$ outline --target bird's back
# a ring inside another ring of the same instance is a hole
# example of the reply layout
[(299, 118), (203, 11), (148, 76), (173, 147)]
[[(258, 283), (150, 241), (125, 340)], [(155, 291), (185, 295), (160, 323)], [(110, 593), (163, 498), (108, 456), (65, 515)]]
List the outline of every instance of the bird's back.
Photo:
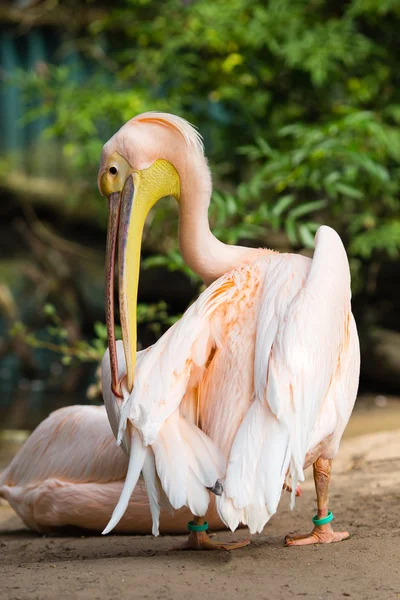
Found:
[[(105, 417), (105, 408), (92, 406), (69, 406), (53, 412), (39, 425), (16, 455), (0, 478), (0, 485), (15, 486), (29, 486), (54, 477), (63, 480), (82, 482), (96, 481), (100, 483), (124, 479), (128, 462), (116, 444), (111, 434), (109, 423)], [(65, 452), (66, 447), (70, 449), (69, 453)]]

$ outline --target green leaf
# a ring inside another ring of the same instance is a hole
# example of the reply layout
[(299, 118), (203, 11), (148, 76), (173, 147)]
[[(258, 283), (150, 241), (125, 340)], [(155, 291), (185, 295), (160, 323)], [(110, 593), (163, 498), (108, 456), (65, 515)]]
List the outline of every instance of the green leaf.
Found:
[(293, 245), (297, 244), (297, 237), (295, 224), (293, 220), (289, 218), (288, 218), (285, 223), (285, 230), (289, 240)]
[(106, 341), (108, 337), (107, 330), (107, 328), (105, 324), (98, 321), (94, 323), (94, 331), (96, 336), (101, 340), (102, 340)]
[(309, 248), (313, 248), (314, 246), (314, 236), (311, 232), (308, 226), (308, 224), (300, 224), (298, 230), (300, 240), (305, 247)]
[(278, 200), (274, 205), (271, 211), (271, 214), (275, 216), (281, 216), (284, 212), (295, 200), (295, 196), (291, 194), (280, 197)]
[(54, 305), (49, 303), (46, 303), (43, 308), (43, 311), (46, 316), (53, 317), (56, 315), (56, 309)]
[(311, 213), (316, 212), (327, 206), (327, 200), (317, 200), (319, 201), (309, 202), (301, 205), (292, 209), (289, 213), (289, 218), (294, 220), (300, 217)]
[(361, 199), (364, 195), (362, 191), (343, 183), (337, 183), (336, 185), (336, 189), (341, 193), (346, 196), (351, 197), (349, 198)]

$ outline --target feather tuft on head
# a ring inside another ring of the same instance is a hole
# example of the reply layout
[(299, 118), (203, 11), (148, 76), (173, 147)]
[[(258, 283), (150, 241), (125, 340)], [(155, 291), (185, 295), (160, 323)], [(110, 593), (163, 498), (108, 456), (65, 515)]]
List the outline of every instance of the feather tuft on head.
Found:
[(152, 111), (151, 111), (135, 116), (130, 122), (138, 122), (155, 123), (172, 129), (180, 134), (184, 139), (188, 147), (199, 151), (204, 155), (204, 149), (203, 140), (201, 135), (194, 126), (193, 126), (187, 121), (181, 117), (167, 113)]

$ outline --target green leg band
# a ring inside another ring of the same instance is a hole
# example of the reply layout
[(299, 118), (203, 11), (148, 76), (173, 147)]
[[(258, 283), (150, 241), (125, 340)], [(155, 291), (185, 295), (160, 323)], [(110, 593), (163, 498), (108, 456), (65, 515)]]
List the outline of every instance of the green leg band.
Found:
[(189, 531), (207, 531), (208, 527), (208, 525), (207, 521), (204, 521), (203, 525), (196, 525), (195, 526), (194, 521), (189, 521), (188, 526)]
[(318, 520), (318, 515), (315, 515), (312, 519), (313, 522), (315, 526), (321, 526), (326, 524), (330, 522), (334, 519), (334, 517), (331, 511), (329, 511), (327, 516), (323, 518), (319, 519)]

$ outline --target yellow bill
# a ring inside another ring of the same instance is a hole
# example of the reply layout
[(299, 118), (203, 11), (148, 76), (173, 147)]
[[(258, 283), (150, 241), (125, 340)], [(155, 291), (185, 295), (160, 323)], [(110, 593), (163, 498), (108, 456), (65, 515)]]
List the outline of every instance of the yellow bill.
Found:
[(156, 161), (148, 168), (141, 171), (133, 170), (124, 158), (115, 152), (110, 158), (100, 181), (101, 192), (107, 195), (109, 200), (109, 214), (106, 257), (106, 315), (112, 379), (112, 392), (119, 397), (123, 397), (121, 382), (119, 381), (115, 334), (114, 277), (118, 245), (118, 269), (119, 307), (126, 366), (126, 381), (124, 385), (130, 394), (133, 388), (136, 359), (137, 333), (137, 321), (136, 317), (141, 245), (144, 224), (149, 211), (160, 198), (167, 196), (172, 196), (179, 200), (180, 192), (180, 183), (178, 173), (171, 163), (161, 159)]

